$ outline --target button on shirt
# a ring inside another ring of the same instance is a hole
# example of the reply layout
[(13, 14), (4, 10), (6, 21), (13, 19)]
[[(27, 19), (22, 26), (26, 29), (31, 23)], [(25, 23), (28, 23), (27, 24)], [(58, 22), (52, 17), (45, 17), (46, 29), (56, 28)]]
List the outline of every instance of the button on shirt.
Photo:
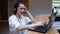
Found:
[(27, 30), (23, 30), (19, 31), (18, 32), (17, 27), (21, 25), (25, 25), (30, 22), (32, 21), (28, 18), (30, 17), (28, 17), (21, 15), (21, 19), (19, 19), (15, 16), (17, 15), (15, 15), (14, 14), (10, 16), (9, 19), (9, 26), (10, 32), (8, 33), (13, 34), (27, 34)]

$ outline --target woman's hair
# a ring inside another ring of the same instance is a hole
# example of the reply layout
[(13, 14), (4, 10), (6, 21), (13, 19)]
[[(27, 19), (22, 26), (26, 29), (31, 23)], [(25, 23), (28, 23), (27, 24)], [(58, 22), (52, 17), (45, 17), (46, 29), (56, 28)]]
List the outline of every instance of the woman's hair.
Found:
[(13, 14), (15, 15), (17, 11), (17, 9), (20, 3), (21, 4), (25, 4), (21, 2), (17, 2), (17, 4), (16, 2), (13, 8)]

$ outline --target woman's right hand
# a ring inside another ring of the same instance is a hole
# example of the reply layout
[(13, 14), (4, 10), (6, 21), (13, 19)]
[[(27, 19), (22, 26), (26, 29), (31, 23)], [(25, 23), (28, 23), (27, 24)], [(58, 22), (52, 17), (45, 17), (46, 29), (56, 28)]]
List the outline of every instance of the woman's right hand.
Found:
[(44, 26), (44, 23), (42, 22), (38, 22), (34, 24), (36, 24), (36, 26)]

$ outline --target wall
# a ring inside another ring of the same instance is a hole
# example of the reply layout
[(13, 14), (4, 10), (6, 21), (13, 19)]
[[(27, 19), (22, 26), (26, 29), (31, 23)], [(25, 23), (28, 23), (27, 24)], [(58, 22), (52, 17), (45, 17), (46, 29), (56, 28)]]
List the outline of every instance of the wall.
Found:
[(45, 13), (50, 14), (51, 12), (51, 5), (52, 1), (50, 0), (29, 0), (29, 9), (32, 15), (35, 16), (41, 14), (47, 14)]
[(8, 0), (8, 17), (12, 15), (13, 11), (13, 7), (16, 2), (16, 0)]
[[(35, 16), (41, 14), (46, 14), (46, 13), (50, 14), (51, 12), (51, 6), (52, 0), (29, 0), (29, 9), (32, 15)], [(10, 16), (12, 14), (12, 10), (13, 6), (16, 1), (17, 0), (9, 0), (8, 3), (8, 10), (9, 8), (8, 12), (8, 16)]]

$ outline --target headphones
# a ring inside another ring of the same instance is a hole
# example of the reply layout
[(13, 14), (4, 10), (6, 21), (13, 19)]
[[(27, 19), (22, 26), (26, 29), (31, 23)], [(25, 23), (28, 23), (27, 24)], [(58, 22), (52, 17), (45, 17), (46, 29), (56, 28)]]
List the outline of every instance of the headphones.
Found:
[(16, 8), (12, 9), (15, 11), (16, 11)]
[(13, 14), (16, 14), (17, 10), (15, 7), (13, 10)]

